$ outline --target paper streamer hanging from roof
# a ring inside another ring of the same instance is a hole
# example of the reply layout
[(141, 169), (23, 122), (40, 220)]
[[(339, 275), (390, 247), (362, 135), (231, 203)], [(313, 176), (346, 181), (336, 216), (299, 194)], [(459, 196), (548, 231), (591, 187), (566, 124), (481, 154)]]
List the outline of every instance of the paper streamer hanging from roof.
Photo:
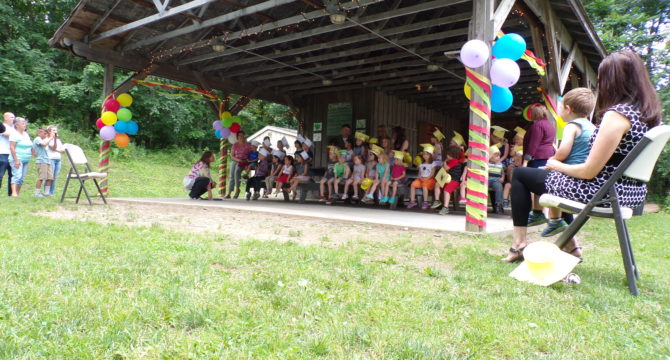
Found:
[[(546, 69), (545, 71), (546, 64), (530, 50), (526, 49), (524, 53), (520, 58), (524, 60), (541, 76), (546, 76)], [(498, 39), (506, 34), (500, 30), (497, 34)]]
[(563, 132), (564, 128), (567, 124), (558, 113), (558, 108), (556, 103), (547, 93), (543, 88), (539, 87), (537, 89), (540, 93), (545, 105), (551, 114), (556, 120), (556, 137), (558, 141), (562, 140)]

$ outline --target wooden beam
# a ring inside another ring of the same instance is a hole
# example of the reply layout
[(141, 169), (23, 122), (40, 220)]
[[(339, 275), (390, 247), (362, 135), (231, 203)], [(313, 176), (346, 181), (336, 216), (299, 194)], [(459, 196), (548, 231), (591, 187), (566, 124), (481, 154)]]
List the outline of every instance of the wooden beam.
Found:
[[(493, 15), (494, 17), (494, 0), (477, 0), (473, 2), (473, 10), (472, 19), (470, 25), (470, 34), (469, 39), (479, 39), (489, 44), (495, 39)], [(469, 124), (483, 128), (487, 136), (490, 129), (490, 122), (482, 119), (471, 110), (469, 113)], [(467, 166), (469, 170), (481, 171), (484, 177), (484, 181), (480, 182), (485, 188), (488, 188), (488, 175), (487, 168), (479, 165), (469, 157)], [(486, 212), (485, 210), (483, 219), (478, 219), (483, 222), (483, 226), (476, 225), (466, 220), (466, 230), (474, 232), (486, 232)], [(491, 60), (487, 59), (486, 63), (477, 71), (485, 77), (489, 78), (491, 64)], [(470, 147), (472, 154), (486, 159), (488, 152), (475, 147)], [(472, 100), (481, 104), (485, 104), (482, 98), (474, 91), (472, 93)], [(466, 208), (466, 213), (477, 210), (467, 203)], [(476, 142), (478, 141), (470, 135), (469, 142)], [(473, 178), (468, 181), (475, 181)], [(483, 145), (488, 146), (488, 144)]]
[(117, 94), (129, 92), (135, 85), (134, 80), (143, 80), (147, 78), (155, 69), (158, 65), (152, 64), (145, 68), (141, 71), (134, 74), (130, 76), (123, 82), (112, 91)]
[(515, 4), (516, 0), (502, 0), (498, 6), (495, 11), (493, 19), (494, 24), (493, 27), (493, 33), (496, 34), (500, 31), (508, 16)]
[(568, 78), (570, 74), (576, 51), (576, 44), (573, 44), (573, 49), (569, 52), (568, 56), (562, 65), (559, 77), (558, 86), (559, 84), (559, 93), (563, 95)]
[(118, 35), (137, 28), (142, 27), (147, 25), (187, 11), (201, 6), (210, 2), (217, 1), (215, 0), (194, 0), (187, 3), (153, 15), (144, 18), (102, 33), (92, 38), (89, 42), (94, 42), (102, 40), (112, 36)]
[[(200, 87), (201, 88), (208, 91), (212, 91), (213, 89), (209, 84), (209, 83), (205, 77), (200, 73), (196, 71), (193, 71), (193, 75), (197, 82)], [(207, 101), (207, 102), (211, 108), (212, 108), (216, 115), (216, 116), (218, 120), (219, 114), (219, 110), (220, 110), (218, 105), (211, 101)]]
[(556, 37), (555, 19), (551, 14), (552, 12), (550, 0), (544, 0), (543, 4), (543, 8), (545, 12), (545, 38), (547, 42), (549, 55), (547, 63), (547, 75), (549, 80), (548, 83), (549, 86), (547, 90), (559, 92), (559, 84), (561, 65), (561, 49)]
[(111, 94), (113, 90), (114, 86), (114, 65), (110, 63), (105, 63), (104, 66), (103, 90), (103, 98), (105, 98)]
[(113, 11), (119, 4), (122, 0), (116, 0), (114, 4), (101, 16), (99, 17), (91, 28), (89, 32), (86, 36), (89, 37), (93, 35), (104, 21), (110, 16)]
[[(327, 33), (338, 31), (356, 26), (355, 24), (349, 22), (339, 25), (335, 24), (316, 28), (296, 33), (278, 37), (238, 47), (238, 50), (234, 50), (217, 53), (210, 53), (195, 57), (178, 64), (183, 65), (230, 56), (241, 52), (245, 50), (252, 50), (284, 43)], [(391, 18), (399, 17), (409, 15), (418, 12), (433, 10), (444, 6), (468, 1), (466, 0), (433, 0), (435, 1), (423, 2), (416, 5), (367, 16), (357, 20), (358, 23), (364, 24), (376, 22)], [(352, 43), (364, 40), (359, 40), (358, 36), (341, 39), (342, 45), (346, 45)], [(327, 44), (319, 44), (312, 46), (310, 51), (322, 49), (333, 46), (334, 41)], [(374, 36), (370, 37), (371, 34), (358, 35), (364, 39), (369, 40), (375, 38)], [(209, 67), (206, 71), (221, 69), (223, 67)], [(377, 3), (380, 0), (369, 0)], [(365, 0), (357, 0), (361, 3)]]

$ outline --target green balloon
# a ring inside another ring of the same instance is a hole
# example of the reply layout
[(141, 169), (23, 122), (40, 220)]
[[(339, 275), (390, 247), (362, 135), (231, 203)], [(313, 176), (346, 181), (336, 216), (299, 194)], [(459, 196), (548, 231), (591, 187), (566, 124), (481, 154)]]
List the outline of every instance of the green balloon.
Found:
[(232, 124), (233, 123), (233, 119), (232, 117), (228, 117), (228, 118), (223, 119), (222, 123), (224, 127), (229, 128)]
[(238, 116), (237, 115), (233, 117), (233, 122), (236, 123), (240, 124), (241, 127), (242, 123), (242, 119)]
[(122, 121), (130, 121), (132, 118), (132, 113), (129, 109), (125, 108), (121, 108), (123, 109), (118, 110), (117, 115), (118, 119)]

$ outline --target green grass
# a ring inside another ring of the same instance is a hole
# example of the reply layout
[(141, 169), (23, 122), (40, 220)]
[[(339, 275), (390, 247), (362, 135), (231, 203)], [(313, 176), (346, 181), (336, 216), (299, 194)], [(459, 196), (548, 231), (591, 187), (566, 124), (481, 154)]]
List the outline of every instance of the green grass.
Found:
[[(652, 214), (629, 221), (641, 275), (639, 298), (629, 296), (613, 225), (606, 221), (593, 221), (585, 228), (587, 249), (585, 262), (576, 269), (584, 282), (577, 286), (559, 284), (545, 288), (518, 282), (506, 276), (514, 267), (497, 260), (510, 241), (487, 236), (453, 235), (410, 240), (405, 235), (389, 238), (368, 238), (334, 247), (329, 240), (338, 240), (336, 231), (318, 245), (231, 239), (234, 229), (217, 234), (198, 235), (175, 232), (158, 227), (126, 227), (121, 218), (117, 225), (105, 226), (91, 222), (61, 221), (34, 214), (39, 210), (58, 211), (55, 199), (35, 199), (27, 196), (17, 199), (0, 198), (0, 218), (5, 220), (0, 230), (0, 358), (37, 359), (107, 358), (112, 359), (250, 359), (265, 358), (390, 359), (515, 358), (667, 359), (670, 352), (670, 265), (668, 214)], [(110, 180), (116, 196), (176, 196), (185, 166), (168, 164), (164, 156), (147, 155), (152, 161), (129, 159), (116, 161), (125, 165)], [(168, 185), (176, 178), (177, 186)]]

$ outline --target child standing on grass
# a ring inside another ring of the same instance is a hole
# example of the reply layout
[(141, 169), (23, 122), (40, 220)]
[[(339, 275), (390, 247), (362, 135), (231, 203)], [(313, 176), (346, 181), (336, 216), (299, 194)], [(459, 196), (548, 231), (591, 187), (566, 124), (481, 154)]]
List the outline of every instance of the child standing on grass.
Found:
[(423, 163), (419, 165), (419, 177), (412, 182), (410, 192), (410, 202), (406, 205), (409, 210), (417, 205), (416, 198), (416, 189), (422, 188), (424, 200), (421, 207), (422, 210), (426, 210), (431, 205), (428, 201), (429, 191), (433, 190), (435, 185), (435, 181), (434, 177), (436, 172), (436, 168), (433, 162), (433, 150), (432, 146), (424, 146), (424, 150), (422, 155)]
[(404, 162), (405, 152), (401, 151), (393, 150), (394, 158), (394, 163), (391, 168), (391, 172), (390, 187), (392, 188), (391, 195), (388, 202), (392, 207), (396, 203), (397, 199), (396, 198), (397, 193), (398, 185), (404, 183), (406, 179), (406, 170), (407, 166)]
[(337, 161), (337, 150), (335, 146), (330, 147), (329, 156), (329, 160), (326, 171), (324, 175), (320, 181), (320, 202), (326, 202), (326, 185), (328, 188), (328, 192), (329, 196), (332, 196), (333, 192), (331, 180), (334, 178), (334, 166)]
[[(51, 162), (48, 155), (47, 148), (48, 144), (54, 139), (49, 134), (45, 128), (38, 128), (38, 136), (34, 139), (33, 144), (36, 155), (36, 164), (38, 176), (35, 191), (35, 197), (52, 196), (50, 189), (51, 183), (53, 180), (53, 170), (51, 166)], [(41, 192), (41, 189), (43, 181), (45, 182), (45, 191), (44, 196)]]
[(379, 152), (378, 161), (376, 168), (375, 178), (373, 184), (370, 188), (368, 193), (363, 201), (366, 203), (370, 203), (374, 201), (373, 195), (378, 188), (381, 190), (381, 196), (379, 204), (382, 205), (388, 201), (388, 186), (390, 179), (390, 169), (389, 158), (382, 148), (374, 148), (374, 151)]
[(289, 183), (293, 176), (294, 172), (293, 166), (294, 164), (294, 160), (292, 156), (286, 156), (284, 159), (284, 163), (281, 169), (281, 175), (277, 178), (276, 183), (275, 196), (282, 192), (282, 188), (285, 183)]
[(350, 173), (350, 167), (346, 161), (348, 154), (348, 152), (344, 150), (340, 150), (338, 153), (338, 162), (334, 164), (333, 171), (333, 177), (330, 181), (332, 184), (333, 191), (332, 194), (326, 202), (326, 204), (332, 204), (332, 201), (338, 199), (338, 192), (340, 184), (345, 185), (348, 180)]
[(280, 176), (281, 168), (281, 164), (285, 155), (284, 153), (279, 150), (274, 150), (272, 153), (272, 162), (265, 180), (266, 188), (265, 195), (264, 193), (263, 198), (268, 198), (268, 196), (272, 194), (272, 190), (274, 187), (275, 180)]
[(289, 192), (293, 194), (293, 200), (295, 200), (297, 193), (297, 188), (300, 183), (310, 182), (311, 178), (308, 174), (309, 171), (308, 154), (307, 152), (302, 152), (296, 159), (297, 164), (296, 169), (295, 175), (290, 181), (291, 186)]
[[(585, 162), (590, 152), (589, 141), (595, 129), (595, 127), (587, 118), (594, 109), (596, 100), (592, 91), (587, 88), (575, 88), (566, 93), (564, 96), (559, 109), (559, 114), (567, 123), (563, 131), (563, 138), (558, 150), (552, 158), (567, 164), (581, 164)], [(550, 218), (546, 227), (541, 234), (544, 237), (552, 236), (561, 232), (568, 226), (568, 222), (561, 218), (561, 211), (557, 208), (550, 208), (549, 211)], [(571, 215), (567, 217), (571, 221)]]
[(494, 213), (503, 214), (503, 192), (504, 176), (503, 165), (500, 159), (500, 149), (494, 145), (489, 148), (489, 175), (488, 182), (489, 188), (493, 189), (494, 193)]
[(353, 200), (358, 200), (360, 196), (358, 196), (360, 185), (362, 181), (366, 174), (366, 166), (362, 162), (362, 157), (358, 155), (354, 155), (352, 176), (349, 178), (345, 184), (343, 194), (341, 198), (342, 200), (346, 200), (348, 196), (348, 192), (349, 186), (353, 186), (353, 191), (354, 193), (352, 197)]
[[(452, 179), (441, 188), (440, 186), (436, 185), (434, 189), (434, 201), (430, 209), (436, 209), (443, 206), (439, 213), (441, 215), (445, 215), (449, 213), (449, 204), (452, 193), (459, 188), (462, 171), (462, 167), (459, 160), (461, 151), (460, 147), (456, 145), (452, 145), (447, 150), (446, 157), (443, 162), (442, 166)], [(441, 191), (443, 194), (443, 202), (439, 200)]]

